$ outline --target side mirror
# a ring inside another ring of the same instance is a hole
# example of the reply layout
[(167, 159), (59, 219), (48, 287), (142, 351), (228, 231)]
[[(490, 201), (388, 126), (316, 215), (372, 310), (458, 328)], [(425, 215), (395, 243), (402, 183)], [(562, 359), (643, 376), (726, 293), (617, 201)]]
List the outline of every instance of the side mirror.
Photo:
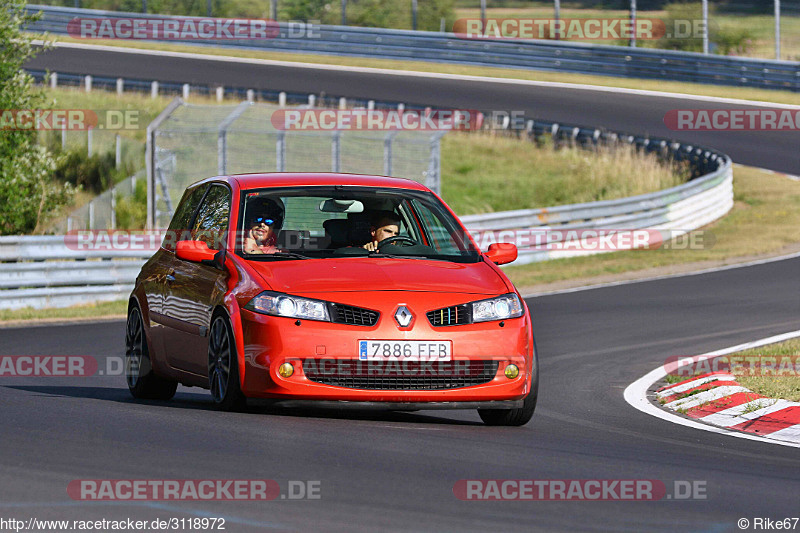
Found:
[(518, 251), (516, 245), (512, 243), (496, 243), (490, 245), (485, 255), (493, 262), (498, 265), (508, 264), (516, 260), (518, 256)]
[(218, 252), (209, 248), (206, 242), (202, 241), (192, 241), (181, 241), (177, 242), (176, 251), (176, 256), (183, 260), (216, 266), (215, 256)]

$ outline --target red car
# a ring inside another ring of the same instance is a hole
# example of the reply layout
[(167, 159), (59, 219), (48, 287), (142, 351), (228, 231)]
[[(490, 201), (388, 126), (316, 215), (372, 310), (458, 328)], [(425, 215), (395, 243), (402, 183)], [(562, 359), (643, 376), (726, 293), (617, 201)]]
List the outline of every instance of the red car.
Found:
[(513, 244), (495, 244), (482, 253), (457, 218), (438, 196), (419, 183), (397, 178), (331, 173), (273, 173), (210, 178), (189, 186), (179, 204), (161, 247), (142, 268), (130, 298), (126, 337), (127, 382), (134, 398), (171, 399), (178, 383), (210, 389), (215, 404), (226, 411), (241, 408), (250, 397), (291, 405), (379, 406), (395, 410), (442, 409), (477, 409), (485, 424), (521, 425), (530, 421), (537, 400), (538, 366), (530, 314), (519, 293), (497, 265), (516, 260), (517, 251)]

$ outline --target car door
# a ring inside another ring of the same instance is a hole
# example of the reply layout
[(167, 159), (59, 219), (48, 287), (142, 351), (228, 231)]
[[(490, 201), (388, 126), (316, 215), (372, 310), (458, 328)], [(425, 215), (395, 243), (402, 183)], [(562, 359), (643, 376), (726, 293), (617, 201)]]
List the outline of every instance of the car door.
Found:
[(140, 280), (148, 306), (150, 321), (150, 335), (153, 348), (157, 353), (153, 355), (160, 361), (165, 361), (164, 339), (165, 321), (164, 314), (164, 303), (166, 296), (167, 277), (174, 270), (175, 254), (175, 244), (182, 234), (187, 234), (195, 214), (199, 207), (208, 186), (205, 184), (187, 189), (177, 207), (160, 248), (149, 262), (146, 279)]
[[(200, 376), (207, 376), (207, 353), (208, 331), (214, 307), (221, 301), (227, 288), (227, 272), (212, 266), (179, 259), (173, 255), (173, 262), (165, 286), (165, 296), (163, 308), (163, 320), (166, 327), (163, 343), (167, 360), (172, 367)], [(225, 184), (212, 184), (206, 193), (198, 210), (193, 218), (191, 226), (191, 238), (206, 242), (210, 248), (218, 250), (222, 248), (230, 219), (231, 191)]]

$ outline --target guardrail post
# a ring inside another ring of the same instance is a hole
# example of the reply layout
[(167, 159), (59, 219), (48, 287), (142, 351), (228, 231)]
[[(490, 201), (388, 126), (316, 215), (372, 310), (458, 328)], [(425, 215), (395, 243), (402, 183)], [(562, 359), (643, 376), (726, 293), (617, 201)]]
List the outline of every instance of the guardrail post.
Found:
[(286, 93), (282, 91), (282, 92), (279, 93), (278, 98), (278, 103), (280, 107), (285, 107), (286, 105)]
[(347, 107), (347, 101), (345, 97), (340, 97), (339, 102), (339, 109), (341, 110), (345, 110)]
[(58, 79), (58, 74), (55, 72), (51, 72), (50, 75), (50, 86), (53, 90), (57, 87)]
[(375, 101), (373, 100), (369, 100), (367, 103), (367, 109), (370, 110), (374, 110), (375, 108)]
[(224, 87), (219, 85), (216, 89), (216, 98), (217, 102), (222, 102), (224, 97)]
[(67, 131), (65, 127), (62, 127), (61, 132), (61, 146), (62, 150), (66, 150), (66, 141)]
[(249, 88), (246, 92), (246, 100), (249, 102), (254, 102), (254, 90), (250, 89)]
[(116, 83), (116, 92), (118, 96), (122, 95), (124, 91), (124, 79), (122, 78), (117, 78)]
[(190, 91), (190, 86), (187, 82), (182, 85), (182, 97), (185, 101), (189, 99)]
[(312, 94), (309, 94), (308, 97), (308, 106), (310, 107), (314, 107), (316, 102), (316, 96)]
[(154, 80), (153, 80), (151, 84), (151, 97), (152, 99), (156, 99), (158, 97), (159, 85), (158, 81)]
[(93, 154), (93, 129), (94, 128), (90, 127), (87, 130), (87, 154), (90, 158)]
[(119, 169), (121, 165), (121, 138), (119, 134), (115, 134), (115, 169)]
[(84, 87), (86, 92), (91, 92), (92, 88), (92, 76), (87, 74), (84, 78)]
[(88, 203), (88, 215), (89, 227), (90, 231), (95, 229), (94, 218), (94, 201)]

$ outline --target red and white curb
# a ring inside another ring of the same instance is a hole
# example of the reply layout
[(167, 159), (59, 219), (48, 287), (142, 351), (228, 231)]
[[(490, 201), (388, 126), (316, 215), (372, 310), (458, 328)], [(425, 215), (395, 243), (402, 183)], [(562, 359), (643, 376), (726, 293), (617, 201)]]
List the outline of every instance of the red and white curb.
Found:
[[(661, 409), (648, 399), (648, 392), (654, 383), (662, 379), (677, 368), (678, 362), (655, 369), (627, 387), (624, 393), (625, 400), (638, 410), (674, 423), (720, 434), (800, 448), (800, 403), (763, 397), (740, 385), (730, 373), (712, 372), (661, 388), (656, 393), (656, 399), (665, 402)], [(699, 361), (800, 337), (799, 330), (707, 353), (692, 360)], [(674, 414), (668, 410), (684, 413), (686, 417)]]

